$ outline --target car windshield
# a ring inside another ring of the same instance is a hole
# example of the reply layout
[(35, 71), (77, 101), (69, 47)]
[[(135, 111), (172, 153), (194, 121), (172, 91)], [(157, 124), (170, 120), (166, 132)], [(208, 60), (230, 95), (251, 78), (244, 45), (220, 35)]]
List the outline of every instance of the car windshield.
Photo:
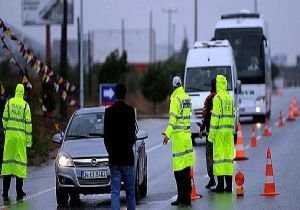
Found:
[(69, 126), (66, 136), (66, 140), (73, 140), (87, 138), (85, 139), (92, 138), (103, 137), (104, 131), (104, 113), (97, 112), (99, 113), (92, 113), (76, 115), (73, 118)]
[(231, 67), (229, 66), (219, 66), (215, 67), (202, 67), (188, 68), (187, 70), (186, 79), (186, 83), (185, 88), (187, 92), (209, 91), (210, 91), (211, 87), (211, 80), (216, 78), (217, 75), (222, 75), (226, 77), (228, 83), (227, 90), (230, 91), (232, 90), (232, 80)]

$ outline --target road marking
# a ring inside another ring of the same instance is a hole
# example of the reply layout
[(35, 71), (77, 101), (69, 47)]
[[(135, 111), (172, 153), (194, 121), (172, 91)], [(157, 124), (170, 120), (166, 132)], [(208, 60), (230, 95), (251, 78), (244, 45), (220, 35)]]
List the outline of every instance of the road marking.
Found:
[(19, 202), (20, 202), (31, 199), (40, 195), (51, 191), (55, 189), (57, 187), (51, 187), (53, 188), (49, 188), (43, 191), (30, 195), (19, 201), (16, 201), (12, 203), (11, 202), (9, 206), (5, 206), (5, 205), (0, 207), (2, 209), (4, 209)]
[(163, 146), (162, 143), (159, 144), (152, 147), (145, 151), (148, 152), (146, 153), (151, 152)]

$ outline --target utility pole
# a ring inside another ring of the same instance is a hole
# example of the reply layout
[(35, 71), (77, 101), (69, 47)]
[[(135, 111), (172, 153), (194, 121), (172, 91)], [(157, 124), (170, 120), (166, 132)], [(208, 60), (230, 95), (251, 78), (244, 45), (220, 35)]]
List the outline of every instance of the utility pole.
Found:
[(177, 9), (172, 9), (168, 8), (170, 9), (164, 9), (161, 11), (168, 14), (168, 56), (169, 58), (172, 54), (170, 53), (172, 53), (171, 48), (171, 41), (172, 37), (171, 39), (172, 23), (172, 15), (176, 13), (177, 13)]
[[(61, 28), (61, 40), (60, 59), (60, 75), (65, 79), (67, 79), (67, 25), (68, 9), (68, 5), (67, 0), (63, 0), (63, 22)], [(60, 102), (60, 108), (61, 118), (63, 121), (65, 114), (66, 116), (66, 108), (65, 103), (61, 97)]]
[(46, 58), (45, 60), (48, 65), (51, 65), (51, 33), (50, 24), (47, 24), (46, 27), (46, 51), (45, 56), (46, 54)]
[(257, 0), (254, 0), (254, 12), (257, 13), (258, 13), (258, 5)]
[(83, 61), (83, 0), (81, 0), (80, 3), (80, 108), (83, 108), (84, 106), (84, 80)]
[(81, 18), (77, 17), (77, 40), (78, 44), (77, 42), (78, 48), (78, 69), (76, 80), (77, 83), (80, 84), (80, 47), (81, 49), (80, 44), (80, 19)]
[(88, 35), (88, 72), (89, 70), (88, 77), (88, 92), (90, 96), (92, 92), (92, 54), (91, 50), (92, 46), (91, 41), (91, 33), (89, 30)]
[(198, 38), (197, 36), (198, 28), (198, 0), (194, 0), (194, 8), (195, 6), (194, 15), (194, 42), (196, 42)]
[(125, 50), (125, 26), (124, 19), (122, 19), (121, 33), (122, 45), (122, 54)]
[(149, 63), (152, 63), (153, 61), (153, 33), (152, 35), (153, 31), (153, 16), (152, 11), (150, 11), (149, 16)]
[(170, 55), (174, 56), (175, 46), (175, 40), (176, 28), (176, 24), (173, 24), (172, 33), (173, 34), (172, 39), (172, 54)]

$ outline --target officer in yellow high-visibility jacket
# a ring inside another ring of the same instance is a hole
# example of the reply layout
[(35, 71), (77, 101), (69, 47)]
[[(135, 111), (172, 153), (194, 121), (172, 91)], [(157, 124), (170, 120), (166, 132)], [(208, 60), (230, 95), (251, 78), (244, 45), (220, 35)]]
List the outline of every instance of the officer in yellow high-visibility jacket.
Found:
[(192, 143), (191, 136), (190, 126), (191, 106), (191, 100), (188, 94), (186, 94), (182, 86), (181, 78), (177, 76), (173, 78), (173, 86), (174, 90), (170, 98), (169, 123), (164, 133), (164, 137), (163, 144), (167, 144), (169, 139), (172, 140), (173, 166), (174, 174), (177, 186), (178, 195), (177, 200), (171, 203), (171, 205), (176, 206), (181, 205), (185, 206), (187, 205), (191, 205), (191, 186), (190, 167), (194, 165), (194, 156)]
[(15, 97), (7, 101), (4, 111), (2, 120), (5, 133), (5, 139), (3, 156), (2, 169), (1, 173), (3, 177), (3, 193), (2, 195), (4, 200), (8, 200), (8, 193), (10, 185), (11, 177), (14, 175), (16, 178), (16, 185), (17, 199), (22, 199), (26, 195), (23, 191), (23, 180), (27, 175), (27, 147), (31, 147), (32, 143), (32, 128), (30, 107), (29, 107), (28, 103), (23, 100), (24, 94), (24, 87), (22, 84), (18, 84), (15, 91)]
[[(231, 96), (227, 91), (227, 82), (226, 78), (222, 75), (217, 75), (216, 80), (216, 89), (217, 93), (213, 100), (213, 106), (210, 125), (210, 132), (208, 138), (209, 141), (213, 143), (213, 172), (215, 176), (217, 176), (218, 183), (216, 188), (212, 190), (215, 192), (232, 192), (232, 176), (234, 172), (234, 167), (233, 163), (234, 155), (234, 132), (235, 114), (235, 110), (233, 100)], [(224, 190), (224, 176), (226, 183), (226, 187)]]

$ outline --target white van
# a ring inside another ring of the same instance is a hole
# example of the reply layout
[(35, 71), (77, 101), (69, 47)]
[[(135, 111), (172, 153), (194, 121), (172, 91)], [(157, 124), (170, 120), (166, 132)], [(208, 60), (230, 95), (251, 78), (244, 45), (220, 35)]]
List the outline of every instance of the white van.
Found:
[(202, 113), (205, 99), (210, 93), (212, 79), (216, 78), (216, 75), (220, 74), (226, 77), (228, 82), (228, 86), (227, 89), (233, 98), (236, 109), (236, 126), (239, 120), (238, 103), (239, 105), (238, 95), (241, 86), (240, 81), (237, 80), (237, 72), (234, 58), (233, 51), (228, 40), (217, 40), (215, 41), (196, 42), (193, 48), (190, 49), (187, 56), (185, 68), (184, 85), (185, 91), (190, 95), (192, 102), (192, 110), (191, 127), (193, 143), (195, 143), (195, 138), (199, 136), (199, 131), (202, 120)]

